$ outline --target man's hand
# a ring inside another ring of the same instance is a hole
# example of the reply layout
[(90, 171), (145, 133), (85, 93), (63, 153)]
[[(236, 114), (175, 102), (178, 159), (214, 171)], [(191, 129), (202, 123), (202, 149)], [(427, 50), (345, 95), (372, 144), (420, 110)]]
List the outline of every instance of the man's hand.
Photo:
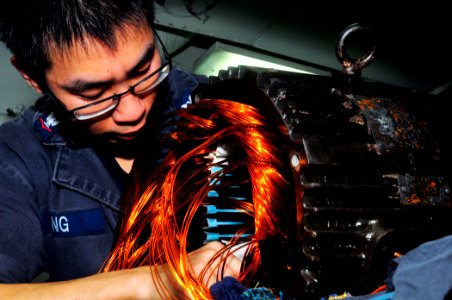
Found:
[[(218, 280), (220, 272), (223, 272), (223, 277), (230, 276), (236, 278), (238, 277), (240, 271), (241, 261), (234, 255), (230, 254), (227, 258), (223, 269), (223, 263), (219, 263), (222, 257), (218, 257), (210, 267), (208, 271), (204, 275), (202, 279), (202, 283), (208, 287), (208, 288)], [(194, 251), (189, 254), (189, 259), (191, 263), (196, 276), (199, 276), (202, 271), (212, 257), (225, 247), (222, 243), (218, 242), (211, 242)]]

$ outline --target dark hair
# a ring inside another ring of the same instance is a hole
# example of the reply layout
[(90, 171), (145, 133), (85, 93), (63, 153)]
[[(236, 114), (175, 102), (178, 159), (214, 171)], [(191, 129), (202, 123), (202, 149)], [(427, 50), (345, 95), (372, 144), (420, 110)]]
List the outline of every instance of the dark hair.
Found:
[(42, 76), (44, 71), (50, 66), (49, 50), (52, 46), (60, 50), (71, 46), (76, 42), (82, 42), (88, 37), (97, 39), (113, 50), (116, 45), (114, 31), (123, 29), (125, 24), (140, 25), (147, 21), (151, 25), (154, 19), (153, 0), (29, 0), (25, 1), (19, 0), (1, 1), (0, 8), (0, 40), (4, 42), (6, 46), (19, 60), (27, 73), (32, 76)]

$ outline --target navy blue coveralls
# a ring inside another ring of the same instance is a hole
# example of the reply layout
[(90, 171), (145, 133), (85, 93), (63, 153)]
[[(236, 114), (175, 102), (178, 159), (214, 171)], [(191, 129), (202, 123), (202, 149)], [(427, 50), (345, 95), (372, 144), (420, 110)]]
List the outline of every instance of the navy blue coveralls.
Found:
[[(0, 282), (30, 282), (38, 273), (49, 272), (51, 281), (65, 280), (87, 276), (98, 272), (111, 249), (115, 227), (119, 216), (122, 187), (119, 166), (105, 163), (92, 148), (80, 147), (72, 147), (63, 136), (58, 134), (56, 122), (51, 115), (41, 113), (39, 109), (29, 108), (19, 117), (0, 126)], [(169, 74), (165, 110), (172, 111), (181, 107), (189, 100), (188, 96), (198, 83), (207, 79), (175, 69)]]

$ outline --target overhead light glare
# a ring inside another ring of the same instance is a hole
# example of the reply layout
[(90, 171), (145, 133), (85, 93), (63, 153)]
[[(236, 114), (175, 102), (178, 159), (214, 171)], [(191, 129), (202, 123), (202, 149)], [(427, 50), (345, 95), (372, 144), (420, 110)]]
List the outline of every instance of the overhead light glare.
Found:
[(317, 73), (305, 69), (304, 66), (300, 65), (280, 59), (246, 50), (219, 43), (216, 43), (212, 48), (208, 50), (206, 55), (200, 59), (194, 68), (194, 73), (210, 76), (218, 76), (219, 71), (228, 69), (230, 67), (236, 67), (241, 65), (254, 67), (269, 68), (278, 70), (309, 74), (315, 75)]

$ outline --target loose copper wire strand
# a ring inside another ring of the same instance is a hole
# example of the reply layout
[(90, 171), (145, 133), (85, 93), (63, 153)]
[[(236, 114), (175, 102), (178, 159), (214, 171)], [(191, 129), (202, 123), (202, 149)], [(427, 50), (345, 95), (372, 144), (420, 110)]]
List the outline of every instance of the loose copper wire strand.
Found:
[[(172, 275), (181, 287), (187, 291), (192, 299), (211, 299), (208, 288), (202, 284), (201, 278), (212, 275), (208, 266), (196, 277), (188, 259), (187, 246), (188, 230), (197, 210), (203, 205), (212, 182), (220, 180), (223, 175), (245, 164), (249, 172), (252, 191), (252, 203), (240, 201), (231, 201), (231, 205), (254, 217), (254, 236), (240, 239), (246, 228), (238, 232), (225, 248), (213, 258), (210, 264), (217, 258), (221, 258), (220, 263), (212, 267), (221, 271), (228, 256), (233, 254), (233, 247), (240, 243), (240, 247), (248, 246), (245, 256), (251, 258), (242, 260), (251, 262), (246, 266), (243, 264), (239, 280), (245, 280), (257, 273), (261, 259), (258, 242), (274, 235), (281, 235), (285, 237), (287, 233), (283, 231), (284, 225), (278, 215), (283, 206), (288, 183), (279, 170), (286, 168), (280, 157), (285, 150), (271, 142), (278, 134), (284, 134), (269, 125), (271, 121), (265, 119), (254, 107), (233, 101), (218, 99), (207, 99), (178, 112), (179, 119), (176, 131), (167, 137), (175, 146), (171, 149), (161, 165), (157, 167), (144, 183), (145, 187), (137, 185), (124, 202), (124, 215), (116, 245), (102, 270), (103, 272), (147, 265), (168, 264), (168, 276)], [(232, 140), (243, 149), (246, 154), (242, 160), (226, 165), (221, 165), (222, 171), (211, 174), (209, 168), (216, 164), (206, 157), (224, 140)], [(165, 284), (155, 268), (151, 268), (152, 278), (156, 283), (160, 294), (167, 299), (176, 297)], [(184, 169), (188, 163), (194, 164), (197, 168), (189, 172)], [(221, 184), (215, 185), (215, 189), (221, 188)], [(219, 272), (219, 280), (223, 275)]]

